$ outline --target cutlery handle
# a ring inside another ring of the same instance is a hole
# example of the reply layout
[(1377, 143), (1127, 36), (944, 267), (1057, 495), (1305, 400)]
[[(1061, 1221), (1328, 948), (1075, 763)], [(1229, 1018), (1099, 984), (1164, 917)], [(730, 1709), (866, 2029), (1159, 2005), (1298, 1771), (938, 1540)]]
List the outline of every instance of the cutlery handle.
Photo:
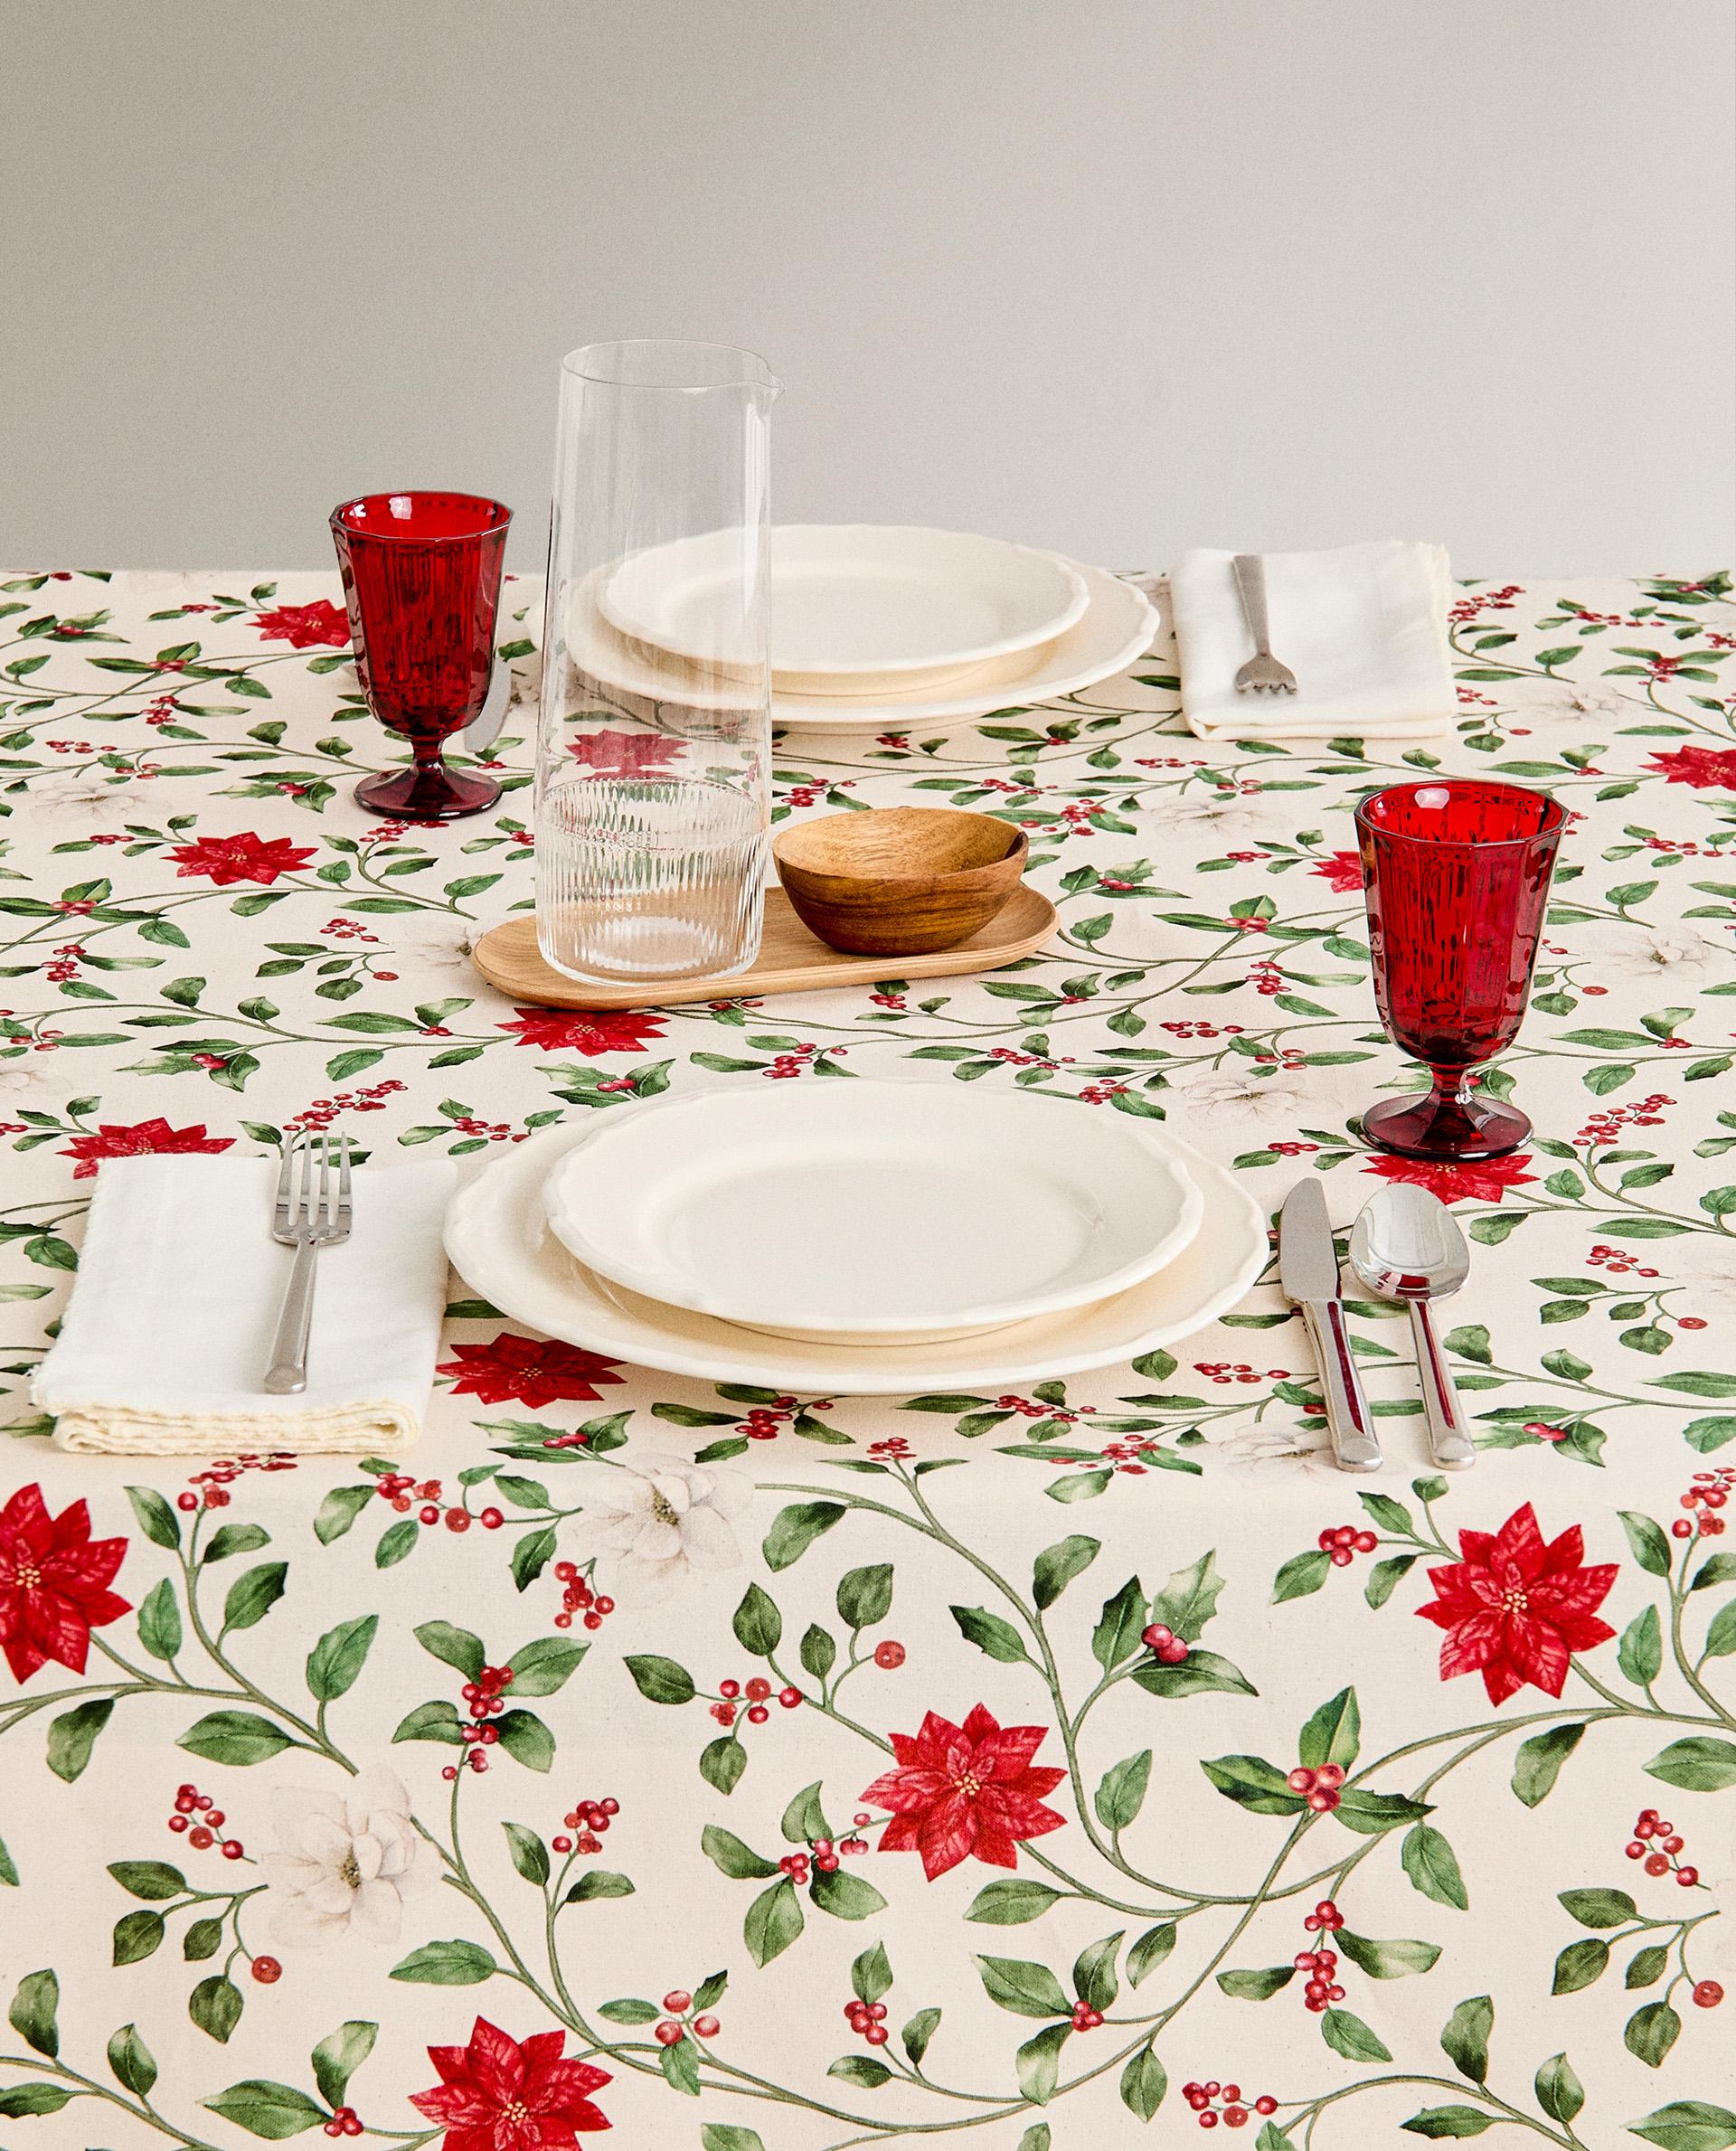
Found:
[(1236, 555), (1233, 560), (1233, 570), (1243, 610), (1259, 656), (1270, 657), (1270, 652), (1266, 590), (1262, 560), (1257, 555)]
[(263, 1386), (271, 1394), (299, 1393), (307, 1387), (307, 1364), (314, 1298), (316, 1243), (310, 1239), (298, 1241)]
[(1342, 1470), (1371, 1473), (1382, 1469), (1383, 1459), (1353, 1356), (1341, 1302), (1334, 1300), (1299, 1302), (1316, 1359), (1336, 1462)]
[(1434, 1463), (1444, 1469), (1464, 1469), (1475, 1462), (1476, 1450), (1460, 1418), (1456, 1386), (1442, 1356), (1427, 1303), (1412, 1301), (1409, 1308), (1429, 1438)]

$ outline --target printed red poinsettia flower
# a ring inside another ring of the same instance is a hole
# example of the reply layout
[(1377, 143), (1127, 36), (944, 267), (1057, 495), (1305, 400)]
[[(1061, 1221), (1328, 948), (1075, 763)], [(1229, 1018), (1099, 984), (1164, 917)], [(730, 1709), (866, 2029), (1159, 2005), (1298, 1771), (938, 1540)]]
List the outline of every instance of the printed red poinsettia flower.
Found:
[(259, 615), (256, 621), (264, 640), (286, 640), (297, 648), (317, 646), (347, 647), (352, 638), (346, 612), (324, 599), (302, 606), (284, 605)]
[(971, 1855), (986, 1863), (1010, 1868), (1016, 1866), (1016, 1844), (1063, 1826), (1066, 1817), (1042, 1802), (1067, 1773), (1060, 1768), (1032, 1766), (1032, 1756), (1047, 1734), (1044, 1726), (1001, 1726), (980, 1703), (959, 1727), (930, 1712), (916, 1735), (891, 1735), (898, 1768), (879, 1778), (860, 1797), (892, 1812), (880, 1841), (881, 1851), (918, 1849), (930, 1882)]
[(455, 1359), (441, 1364), (438, 1373), (454, 1378), (454, 1394), (472, 1394), (488, 1405), (515, 1400), (536, 1410), (561, 1400), (598, 1401), (601, 1393), (596, 1384), (618, 1384), (626, 1378), (613, 1371), (619, 1363), (560, 1341), (541, 1341), (504, 1331), (486, 1344), (455, 1344)]
[(1338, 850), (1314, 865), (1309, 872), (1327, 880), (1332, 892), (1339, 893), (1360, 893), (1363, 886), (1363, 871), (1359, 854), (1354, 851)]
[(577, 2151), (580, 2130), (596, 2133), (612, 2125), (587, 2095), (611, 2080), (610, 2073), (563, 2055), (565, 2032), (537, 2033), (521, 2043), (478, 2015), (467, 2047), (429, 2047), (428, 2053), (442, 2081), (434, 2089), (410, 2096), (410, 2102), (428, 2118), (445, 2127), (444, 2151)]
[(314, 848), (297, 844), (289, 838), (263, 840), (253, 832), (222, 837), (204, 837), (169, 851), (168, 857), (176, 863), (179, 878), (204, 876), (220, 887), (245, 882), (269, 885), (281, 874), (305, 869), (315, 857)]
[(1439, 1659), (1442, 1679), (1480, 1671), (1491, 1703), (1498, 1705), (1528, 1683), (1559, 1698), (1572, 1655), (1611, 1639), (1616, 1631), (1594, 1614), (1617, 1578), (1618, 1563), (1584, 1566), (1582, 1532), (1577, 1524), (1546, 1545), (1529, 1502), (1513, 1514), (1495, 1534), (1468, 1530), (1459, 1533), (1462, 1561), (1428, 1571), (1438, 1598), (1416, 1612), (1447, 1631)]
[(506, 1033), (517, 1034), (519, 1043), (548, 1051), (573, 1051), (590, 1058), (611, 1052), (646, 1052), (647, 1041), (661, 1039), (666, 1017), (636, 1012), (517, 1007), (514, 1020), (496, 1026)]
[(109, 1624), (131, 1610), (130, 1604), (108, 1590), (128, 1547), (125, 1536), (92, 1541), (88, 1504), (81, 1498), (51, 1519), (38, 1483), (19, 1489), (0, 1511), (0, 1646), (14, 1677), (21, 1684), (50, 1659), (80, 1674), (84, 1670), (91, 1628)]
[(1520, 1154), (1467, 1163), (1439, 1163), (1386, 1154), (1372, 1159), (1363, 1170), (1392, 1181), (1423, 1187), (1448, 1204), (1468, 1199), (1499, 1203), (1509, 1189), (1536, 1181), (1537, 1175), (1525, 1169), (1533, 1160)]
[(686, 750), (683, 741), (647, 733), (633, 733), (604, 729), (583, 733), (570, 743), (571, 755), (598, 776), (637, 776), (662, 771), (681, 759)]
[(158, 1117), (134, 1125), (99, 1124), (97, 1134), (76, 1137), (60, 1155), (77, 1159), (73, 1178), (94, 1177), (100, 1161), (115, 1157), (166, 1154), (217, 1154), (233, 1146), (234, 1137), (211, 1137), (203, 1123), (179, 1129), (172, 1127), (165, 1118)]
[(1736, 750), (1723, 750), (1688, 744), (1675, 750), (1654, 752), (1648, 759), (1650, 770), (1664, 775), (1669, 783), (1688, 785), (1696, 788), (1718, 788), (1736, 791)]

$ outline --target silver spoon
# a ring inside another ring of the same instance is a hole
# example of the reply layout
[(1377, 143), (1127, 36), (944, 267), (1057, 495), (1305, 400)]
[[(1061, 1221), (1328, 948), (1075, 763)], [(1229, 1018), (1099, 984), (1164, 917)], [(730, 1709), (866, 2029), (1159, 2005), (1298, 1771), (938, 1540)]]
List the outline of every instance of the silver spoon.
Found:
[(1460, 1418), (1456, 1386), (1441, 1355), (1429, 1311), (1429, 1300), (1454, 1293), (1464, 1282), (1468, 1271), (1468, 1248), (1450, 1211), (1431, 1193), (1413, 1185), (1392, 1183), (1371, 1197), (1355, 1221), (1348, 1248), (1352, 1268), (1363, 1284), (1379, 1296), (1406, 1305), (1410, 1314), (1428, 1431), (1434, 1462), (1444, 1469), (1463, 1469), (1475, 1462), (1476, 1450)]

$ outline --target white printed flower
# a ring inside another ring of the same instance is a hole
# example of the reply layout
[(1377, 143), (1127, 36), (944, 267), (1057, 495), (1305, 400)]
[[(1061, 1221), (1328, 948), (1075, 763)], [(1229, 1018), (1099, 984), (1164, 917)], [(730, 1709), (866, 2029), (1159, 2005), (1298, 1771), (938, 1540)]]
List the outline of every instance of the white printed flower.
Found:
[(1260, 792), (1244, 793), (1233, 788), (1191, 787), (1172, 800), (1165, 800), (1158, 811), (1162, 832), (1215, 844), (1275, 831), (1276, 804)]
[(1695, 1306), (1736, 1315), (1736, 1236), (1716, 1231), (1700, 1231), (1673, 1239), (1652, 1259), (1671, 1280), (1687, 1288)]
[(28, 784), (26, 813), (42, 812), (58, 824), (100, 826), (107, 823), (118, 824), (126, 809), (125, 798), (129, 788), (126, 781), (116, 782), (112, 772), (99, 769), (52, 769)]
[(1177, 1073), (1164, 1097), (1178, 1132), (1223, 1143), (1275, 1135), (1293, 1136), (1301, 1121), (1320, 1127), (1343, 1116), (1335, 1111), (1320, 1070), (1303, 1067), (1267, 1068), (1239, 1053), (1229, 1057), (1222, 1066)]
[(587, 1475), (584, 1514), (577, 1522), (577, 1537), (584, 1551), (602, 1559), (617, 1593), (647, 1602), (665, 1596), (677, 1586), (689, 1568), (719, 1571), (740, 1564), (740, 1548), (729, 1521), (747, 1505), (751, 1488), (745, 1476), (725, 1467), (699, 1466), (673, 1456), (648, 1455), (629, 1465)]
[(1590, 922), (1582, 930), (1580, 950), (1592, 960), (1588, 975), (1600, 984), (1641, 982), (1675, 991), (1730, 979), (1736, 972), (1736, 948), (1703, 933), (1691, 922), (1683, 921), (1655, 927), (1634, 921)]
[[(1324, 1420), (1317, 1419), (1300, 1424), (1278, 1425), (1263, 1422), (1221, 1433), (1202, 1429), (1213, 1456), (1232, 1472), (1250, 1473), (1269, 1479), (1283, 1475), (1336, 1481), (1339, 1475)], [(1297, 1379), (1309, 1380), (1306, 1369)]]
[(54, 1085), (52, 1071), (45, 1062), (49, 1057), (38, 1054), (27, 1044), (20, 1051), (11, 1051), (0, 1055), (0, 1101), (10, 1107), (28, 1100)]
[(411, 1820), (409, 1797), (401, 1782), (389, 1770), (375, 1768), (360, 1773), (342, 1794), (301, 1788), (280, 1790), (273, 1804), (279, 1850), (263, 1854), (261, 1864), (270, 1887), (273, 1936), (288, 1944), (330, 1942), (352, 1932), (379, 1945), (395, 1942), (400, 1936), (403, 1901), (433, 1884), (432, 1856)]
[(420, 979), (433, 983), (448, 976), (465, 976), (474, 982), (476, 976), (471, 964), (470, 921), (441, 910), (427, 910), (381, 922), (380, 934), (412, 986)]

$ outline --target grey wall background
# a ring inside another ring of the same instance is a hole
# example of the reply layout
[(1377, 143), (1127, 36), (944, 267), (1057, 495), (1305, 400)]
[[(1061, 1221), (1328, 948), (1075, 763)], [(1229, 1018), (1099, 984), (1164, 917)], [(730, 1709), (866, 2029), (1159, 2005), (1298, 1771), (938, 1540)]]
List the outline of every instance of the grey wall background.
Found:
[(1460, 574), (1710, 569), (1736, 552), (1736, 13), (1726, 0), (0, 0), (0, 556), (12, 565), (329, 566), (325, 514), (344, 493), (378, 485), (453, 484), (496, 492), (515, 506), (514, 565), (541, 566), (559, 354), (586, 340), (640, 332), (747, 343), (790, 383), (775, 427), (778, 517), (937, 521), (1028, 539), (1113, 563), (1160, 563), (1188, 542), (1275, 549), (1391, 533), (1445, 539)]

